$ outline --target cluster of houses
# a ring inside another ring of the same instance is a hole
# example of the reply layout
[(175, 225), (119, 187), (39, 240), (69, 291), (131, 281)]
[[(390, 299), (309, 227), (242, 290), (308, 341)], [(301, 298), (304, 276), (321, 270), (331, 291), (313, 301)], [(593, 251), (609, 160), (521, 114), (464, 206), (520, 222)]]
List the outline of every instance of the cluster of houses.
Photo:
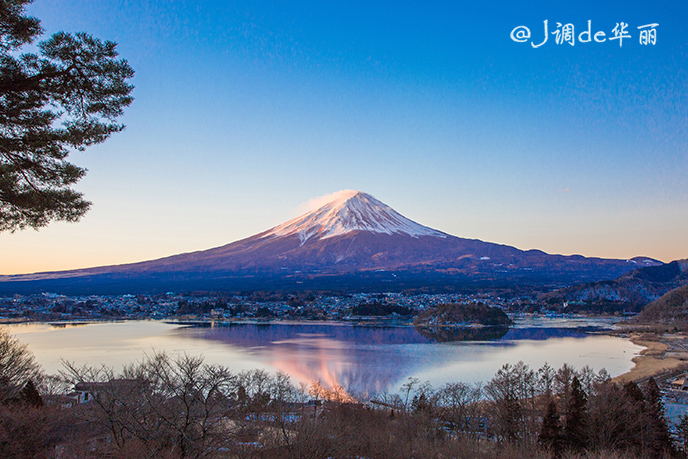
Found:
[(688, 372), (684, 372), (677, 375), (672, 376), (665, 380), (665, 384), (663, 384), (663, 398), (665, 413), (671, 427), (675, 430), (676, 426), (680, 423), (683, 417), (688, 414)]
[(262, 298), (232, 295), (221, 297), (209, 295), (205, 296), (168, 292), (156, 295), (103, 295), (69, 296), (46, 293), (23, 296), (0, 297), (0, 320), (31, 320), (35, 321), (133, 319), (168, 319), (173, 318), (196, 319), (241, 319), (263, 317), (262, 313), (268, 311), (271, 318), (302, 319), (314, 318), (321, 319), (346, 319), (351, 308), (363, 303), (379, 302), (393, 304), (414, 310), (450, 302), (478, 301), (506, 309), (517, 308), (523, 302), (532, 302), (533, 298), (503, 298), (496, 294), (410, 294), (395, 292), (382, 294), (356, 293), (345, 295), (314, 295), (305, 302), (286, 299)]

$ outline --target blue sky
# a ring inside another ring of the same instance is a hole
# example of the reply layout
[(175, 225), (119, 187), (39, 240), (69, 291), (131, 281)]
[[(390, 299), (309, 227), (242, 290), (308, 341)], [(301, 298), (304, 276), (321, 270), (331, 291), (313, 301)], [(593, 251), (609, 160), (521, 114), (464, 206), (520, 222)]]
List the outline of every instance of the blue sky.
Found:
[[(135, 101), (124, 117), (127, 129), (103, 144), (72, 156), (90, 172), (79, 186), (95, 204), (91, 213), (78, 224), (57, 223), (37, 232), (31, 230), (0, 236), (0, 272), (11, 273), (128, 262), (221, 245), (263, 230), (293, 216), (305, 200), (341, 189), (359, 189), (369, 192), (412, 219), (453, 234), (553, 252), (624, 258), (642, 254), (667, 260), (688, 256), (688, 40), (684, 35), (688, 6), (683, 2), (530, 2), (522, 4), (483, 2), (466, 6), (456, 2), (339, 2), (36, 0), (29, 11), (42, 20), (46, 31), (84, 31), (119, 42), (120, 53), (135, 67)], [(572, 23), (579, 29), (590, 19), (594, 30), (610, 32), (616, 22), (626, 21), (632, 36), (621, 49), (613, 42), (556, 46), (552, 41), (537, 50), (509, 39), (511, 28), (527, 24), (539, 38), (543, 19)], [(656, 46), (639, 46), (635, 26), (659, 22)]]

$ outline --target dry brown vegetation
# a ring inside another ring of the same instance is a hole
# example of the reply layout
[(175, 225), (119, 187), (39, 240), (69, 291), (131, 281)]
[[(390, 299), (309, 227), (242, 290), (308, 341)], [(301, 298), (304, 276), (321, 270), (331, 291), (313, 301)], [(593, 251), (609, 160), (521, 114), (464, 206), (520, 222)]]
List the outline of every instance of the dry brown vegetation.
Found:
[[(485, 386), (454, 383), (437, 388), (411, 379), (393, 394), (379, 394), (373, 402), (358, 402), (340, 388), (326, 389), (321, 386), (295, 387), (286, 375), (258, 371), (234, 372), (222, 366), (208, 365), (201, 358), (184, 355), (174, 358), (165, 354), (154, 354), (117, 372), (109, 368), (78, 367), (67, 363), (59, 381), (63, 388), (79, 388), (90, 392), (89, 401), (69, 407), (48, 404), (61, 385), (41, 377), (40, 391), (14, 388), (15, 398), (5, 400), (0, 409), (0, 457), (51, 457), (180, 458), (184, 457), (327, 458), (367, 457), (372, 458), (415, 458), (684, 457), (669, 440), (658, 389), (653, 380), (643, 389), (632, 383), (622, 386), (611, 382), (607, 374), (584, 368), (578, 371), (566, 366), (556, 370), (548, 366), (535, 370), (522, 363), (504, 366)], [(26, 348), (18, 348), (27, 357), (14, 361), (34, 365)]]
[(639, 314), (628, 322), (638, 324), (645, 324), (661, 326), (676, 330), (688, 330), (688, 284), (672, 290), (644, 307), (640, 314)]

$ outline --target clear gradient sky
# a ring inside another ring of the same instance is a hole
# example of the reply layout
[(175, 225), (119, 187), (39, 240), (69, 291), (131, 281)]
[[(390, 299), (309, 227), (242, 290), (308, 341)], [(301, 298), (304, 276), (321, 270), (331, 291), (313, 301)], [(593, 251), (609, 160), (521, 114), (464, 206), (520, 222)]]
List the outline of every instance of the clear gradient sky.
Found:
[[(128, 128), (103, 144), (71, 157), (90, 171), (79, 187), (95, 205), (81, 223), (55, 223), (45, 229), (0, 234), (0, 274), (84, 267), (143, 260), (221, 245), (256, 233), (294, 216), (302, 202), (343, 188), (369, 192), (413, 220), (452, 234), (556, 253), (625, 258), (641, 254), (667, 260), (688, 257), (688, 4), (680, 1), (630, 2), (458, 2), (284, 1), (36, 0), (30, 10), (49, 31), (84, 31), (118, 42), (121, 54), (135, 67), (135, 101), (123, 119)], [(509, 40), (510, 29), (523, 23), (539, 34), (543, 19), (586, 25), (609, 32), (618, 21), (628, 21), (633, 38), (622, 47), (609, 43), (533, 48)], [(635, 26), (658, 21), (658, 44), (649, 47), (638, 46)]]

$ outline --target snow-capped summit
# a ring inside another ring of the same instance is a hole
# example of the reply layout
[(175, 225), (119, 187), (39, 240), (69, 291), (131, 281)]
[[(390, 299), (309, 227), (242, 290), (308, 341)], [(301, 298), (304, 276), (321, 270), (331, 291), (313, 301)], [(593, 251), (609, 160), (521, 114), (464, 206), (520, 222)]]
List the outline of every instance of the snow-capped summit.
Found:
[[(352, 290), (359, 288), (411, 288), (437, 285), (443, 287), (473, 282), (536, 283), (585, 281), (614, 278), (637, 267), (638, 259), (634, 261), (553, 255), (537, 250), (521, 250), (511, 246), (453, 236), (416, 223), (370, 195), (359, 191), (346, 190), (318, 199), (308, 213), (260, 233), (219, 247), (130, 264), (89, 268), (69, 271), (0, 276), (0, 292), (59, 291), (63, 288), (88, 293), (117, 291), (131, 293), (136, 286), (150, 290), (170, 291), (202, 289), (264, 290), (271, 287)], [(641, 265), (661, 264), (655, 260), (646, 260)]]
[(288, 221), (267, 231), (263, 237), (297, 235), (302, 244), (313, 238), (324, 239), (342, 235), (355, 231), (363, 231), (375, 233), (407, 235), (416, 238), (423, 236), (439, 237), (444, 238), (446, 234), (415, 222), (403, 216), (387, 205), (366, 193), (354, 190), (343, 190), (328, 196), (327, 202), (315, 210)]

